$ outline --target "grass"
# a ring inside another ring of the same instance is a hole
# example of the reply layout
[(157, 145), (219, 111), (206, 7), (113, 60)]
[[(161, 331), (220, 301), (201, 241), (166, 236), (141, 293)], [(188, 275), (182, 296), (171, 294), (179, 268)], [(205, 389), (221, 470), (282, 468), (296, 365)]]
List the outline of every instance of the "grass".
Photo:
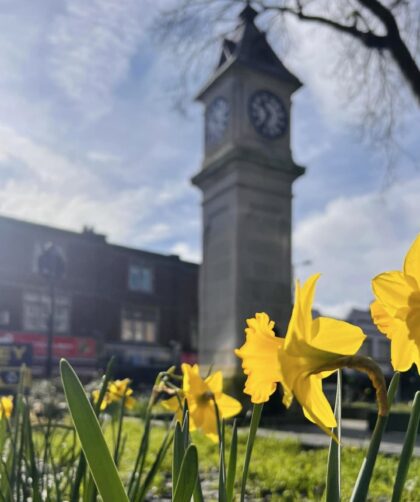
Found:
[[(305, 449), (295, 440), (284, 441), (268, 437), (260, 437), (256, 439), (251, 465), (248, 486), (250, 500), (290, 501), (320, 501), (324, 490), (327, 453), (326, 449)], [(198, 446), (200, 466), (200, 474), (208, 492), (205, 501), (215, 500), (212, 495), (217, 486), (217, 465), (218, 459), (217, 446), (198, 433), (193, 433), (193, 442)], [(378, 459), (371, 487), (369, 500), (377, 502), (389, 500), (397, 467), (398, 457), (381, 455)], [(364, 451), (356, 448), (344, 448), (342, 456), (342, 480), (343, 500), (348, 500), (364, 456)], [(124, 478), (131, 471), (141, 434), (141, 425), (137, 419), (127, 419), (124, 429), (127, 439), (120, 469)], [(413, 459), (408, 476), (403, 497), (404, 501), (420, 501), (420, 459)], [(154, 482), (153, 492), (159, 499), (170, 493), (171, 458), (168, 454), (164, 461), (162, 468)], [(164, 427), (154, 426), (152, 433), (148, 458), (149, 466), (154, 454), (157, 450), (164, 432)], [(239, 434), (237, 482), (239, 480), (246, 443), (246, 434)], [(107, 439), (112, 443), (112, 435), (109, 427), (107, 431)]]

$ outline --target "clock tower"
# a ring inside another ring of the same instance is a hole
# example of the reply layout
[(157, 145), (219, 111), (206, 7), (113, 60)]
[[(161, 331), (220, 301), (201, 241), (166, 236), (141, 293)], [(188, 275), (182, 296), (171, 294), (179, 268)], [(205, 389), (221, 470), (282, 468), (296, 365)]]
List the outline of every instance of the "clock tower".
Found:
[(302, 84), (284, 66), (254, 23), (257, 12), (248, 5), (241, 12), (238, 26), (232, 38), (224, 40), (220, 61), (213, 75), (196, 98), (205, 104), (205, 152), (201, 170), (191, 180), (203, 193), (202, 215), (203, 223), (203, 261), (200, 272), (200, 284), (199, 363), (205, 366), (213, 365), (231, 376), (240, 370), (240, 362), (232, 350), (243, 344), (246, 319), (262, 311), (267, 312), (284, 335), (291, 309), (291, 217), (292, 183), (305, 170), (293, 162), (290, 147), (290, 130), (291, 96)]

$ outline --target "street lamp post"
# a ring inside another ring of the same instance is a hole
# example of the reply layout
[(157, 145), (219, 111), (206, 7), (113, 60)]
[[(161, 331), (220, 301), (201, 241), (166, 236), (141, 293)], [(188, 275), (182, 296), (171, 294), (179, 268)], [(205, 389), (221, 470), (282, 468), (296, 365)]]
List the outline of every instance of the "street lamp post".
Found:
[(65, 262), (59, 250), (53, 243), (50, 242), (45, 245), (41, 254), (38, 260), (38, 268), (41, 275), (47, 279), (49, 288), (50, 308), (48, 323), (47, 346), (46, 369), (46, 378), (50, 379), (52, 374), (53, 344), (55, 313), (55, 291), (56, 281), (64, 276), (65, 268)]

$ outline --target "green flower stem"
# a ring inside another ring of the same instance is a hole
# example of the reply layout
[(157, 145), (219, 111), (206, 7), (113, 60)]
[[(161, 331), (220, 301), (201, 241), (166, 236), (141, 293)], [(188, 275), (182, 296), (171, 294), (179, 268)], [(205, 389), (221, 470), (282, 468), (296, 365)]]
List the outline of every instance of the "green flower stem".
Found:
[(314, 374), (326, 371), (348, 368), (363, 372), (367, 374), (376, 392), (378, 411), (379, 416), (386, 417), (389, 411), (389, 400), (387, 396), (386, 385), (383, 372), (375, 361), (368, 357), (355, 355), (356, 356), (346, 356), (340, 357), (331, 362), (322, 365), (313, 372)]
[(121, 440), (122, 436), (122, 432), (124, 417), (125, 405), (126, 401), (126, 397), (125, 393), (120, 402), (120, 406), (118, 418), (117, 436), (115, 445), (114, 454), (114, 461), (117, 467), (118, 467), (120, 452)]
[(392, 502), (399, 502), (402, 494), (415, 443), (417, 436), (420, 417), (420, 392), (416, 392), (413, 403), (412, 409), (402, 451), (401, 454), (394, 486), (392, 498)]
[(342, 378), (341, 370), (338, 370), (337, 375), (337, 386), (335, 408), (335, 415), (337, 423), (336, 434), (338, 441), (331, 437), (328, 458), (326, 483), (325, 502), (339, 502), (341, 497), (340, 474), (341, 463), (340, 452), (341, 430), (341, 400)]
[(234, 488), (236, 472), (237, 456), (237, 423), (235, 419), (234, 421), (232, 431), (231, 443), (230, 448), (228, 470), (227, 468), (226, 488), (227, 502), (233, 502), (234, 498)]
[(242, 476), (240, 502), (244, 502), (245, 499), (246, 485), (251, 457), (256, 434), (260, 420), (263, 407), (263, 403), (259, 404), (254, 404), (252, 414), (249, 432), (246, 449), (245, 459)]
[[(388, 419), (388, 416), (382, 416), (378, 413), (377, 421), (374, 429), (369, 447), (361, 468), (351, 497), (350, 502), (364, 502), (367, 497), (369, 486), (384, 430), (385, 430)], [(389, 408), (393, 401), (398, 386), (400, 374), (395, 372), (388, 389), (387, 402)]]

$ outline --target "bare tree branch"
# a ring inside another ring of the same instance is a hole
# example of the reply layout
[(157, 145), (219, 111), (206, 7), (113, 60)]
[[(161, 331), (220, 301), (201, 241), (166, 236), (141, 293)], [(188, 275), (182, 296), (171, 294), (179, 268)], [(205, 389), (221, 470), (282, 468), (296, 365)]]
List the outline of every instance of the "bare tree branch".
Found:
[(386, 42), (386, 47), (391, 53), (400, 70), (410, 85), (419, 102), (420, 102), (420, 70), (416, 63), (407, 46), (401, 38), (400, 31), (396, 20), (391, 10), (386, 7), (377, 0), (358, 0), (361, 5), (372, 12), (375, 16), (381, 20), (387, 31), (385, 38)]
[[(402, 74), (411, 88), (418, 101), (420, 102), (420, 70), (414, 58), (411, 54), (407, 46), (401, 37), (399, 28), (396, 20), (391, 10), (386, 7), (377, 0), (357, 0), (360, 5), (370, 11), (383, 25), (386, 31), (385, 35), (379, 35), (370, 30), (363, 31), (357, 28), (357, 22), (350, 25), (343, 24), (333, 19), (318, 15), (311, 15), (304, 12), (301, 4), (297, 1), (295, 7), (283, 5), (268, 5), (263, 2), (258, 3), (264, 11), (275, 11), (279, 13), (292, 15), (302, 21), (313, 22), (329, 27), (337, 31), (353, 37), (361, 42), (367, 49), (383, 50), (385, 49), (389, 51)], [(356, 11), (352, 13), (354, 19), (364, 18), (360, 12)], [(394, 3), (395, 6), (399, 5)]]

